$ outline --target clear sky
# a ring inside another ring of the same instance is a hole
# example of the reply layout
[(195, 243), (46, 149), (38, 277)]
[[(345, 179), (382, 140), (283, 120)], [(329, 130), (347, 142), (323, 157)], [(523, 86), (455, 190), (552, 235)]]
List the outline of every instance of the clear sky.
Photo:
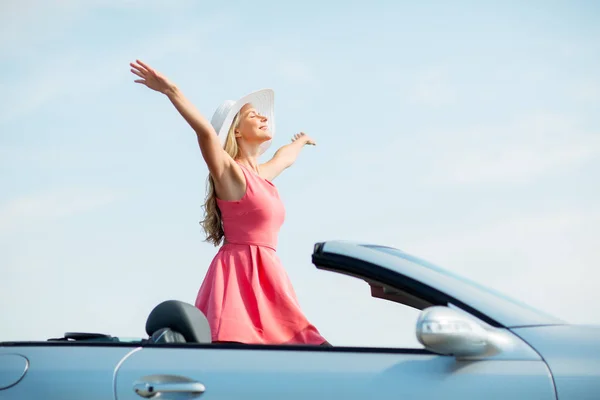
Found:
[(306, 148), (295, 165), (275, 180), (288, 210), (278, 250), (307, 316), (333, 344), (414, 346), (414, 311), (370, 297), (366, 283), (318, 270), (309, 262), (314, 242), (342, 238), (394, 246), (496, 289), (573, 323), (600, 323), (600, 204), (600, 6), (595, 1), (421, 1), (346, 1), (342, 2), (95, 0), (7, 0), (0, 4), (0, 324), (0, 340), (44, 339), (72, 331), (96, 331), (125, 336), (143, 336), (146, 317), (155, 304), (173, 298), (192, 303), (216, 248), (204, 242), (200, 224), (207, 172), (192, 131), (163, 96), (133, 82), (128, 63), (138, 57), (169, 76), (208, 118), (224, 99), (234, 99), (259, 88), (275, 89), (277, 132), (268, 156), (300, 130), (309, 133), (319, 146)]

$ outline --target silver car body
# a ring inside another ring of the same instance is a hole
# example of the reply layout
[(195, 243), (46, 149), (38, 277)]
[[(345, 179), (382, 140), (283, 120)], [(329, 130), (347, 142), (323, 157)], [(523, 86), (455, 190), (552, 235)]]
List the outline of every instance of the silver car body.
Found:
[(316, 244), (312, 261), (318, 268), (356, 277), (369, 283), (373, 296), (422, 309), (417, 327), (411, 327), (425, 348), (415, 349), (297, 346), (268, 346), (202, 343), (160, 343), (116, 341), (52, 341), (0, 343), (0, 398), (5, 400), (22, 399), (86, 399), (90, 400), (158, 398), (163, 399), (329, 399), (333, 398), (356, 399), (374, 398), (421, 399), (593, 399), (600, 398), (600, 328), (570, 325), (395, 249), (349, 242), (333, 241)]

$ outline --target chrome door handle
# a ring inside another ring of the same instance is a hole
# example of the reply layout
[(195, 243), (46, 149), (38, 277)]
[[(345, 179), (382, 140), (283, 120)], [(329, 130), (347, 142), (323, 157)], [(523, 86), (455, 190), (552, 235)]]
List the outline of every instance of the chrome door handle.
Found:
[(162, 395), (169, 394), (186, 394), (193, 395), (190, 397), (197, 397), (204, 393), (206, 389), (203, 384), (186, 378), (174, 376), (163, 376), (158, 379), (149, 379), (145, 381), (136, 382), (133, 387), (133, 390), (140, 396), (146, 398), (151, 398), (158, 395), (162, 398)]

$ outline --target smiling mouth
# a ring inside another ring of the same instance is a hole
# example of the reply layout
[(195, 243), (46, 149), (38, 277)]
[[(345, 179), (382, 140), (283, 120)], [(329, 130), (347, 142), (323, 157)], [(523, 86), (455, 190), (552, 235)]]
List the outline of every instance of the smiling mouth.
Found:
[(268, 130), (268, 126), (262, 126), (258, 129), (264, 130)]

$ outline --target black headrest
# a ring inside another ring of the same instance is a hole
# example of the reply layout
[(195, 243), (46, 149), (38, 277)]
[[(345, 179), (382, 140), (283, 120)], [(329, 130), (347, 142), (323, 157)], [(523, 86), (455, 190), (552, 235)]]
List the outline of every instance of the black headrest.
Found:
[(165, 343), (186, 343), (186, 341), (182, 334), (176, 332), (169, 328), (163, 328), (156, 331), (152, 334), (148, 340), (149, 343), (158, 343), (156, 344)]
[(163, 328), (169, 328), (181, 334), (187, 343), (211, 343), (211, 331), (207, 320), (203, 313), (195, 307), (187, 303), (175, 300), (169, 300), (161, 303), (154, 308), (149, 315), (146, 324), (146, 332), (150, 337), (157, 331)]

